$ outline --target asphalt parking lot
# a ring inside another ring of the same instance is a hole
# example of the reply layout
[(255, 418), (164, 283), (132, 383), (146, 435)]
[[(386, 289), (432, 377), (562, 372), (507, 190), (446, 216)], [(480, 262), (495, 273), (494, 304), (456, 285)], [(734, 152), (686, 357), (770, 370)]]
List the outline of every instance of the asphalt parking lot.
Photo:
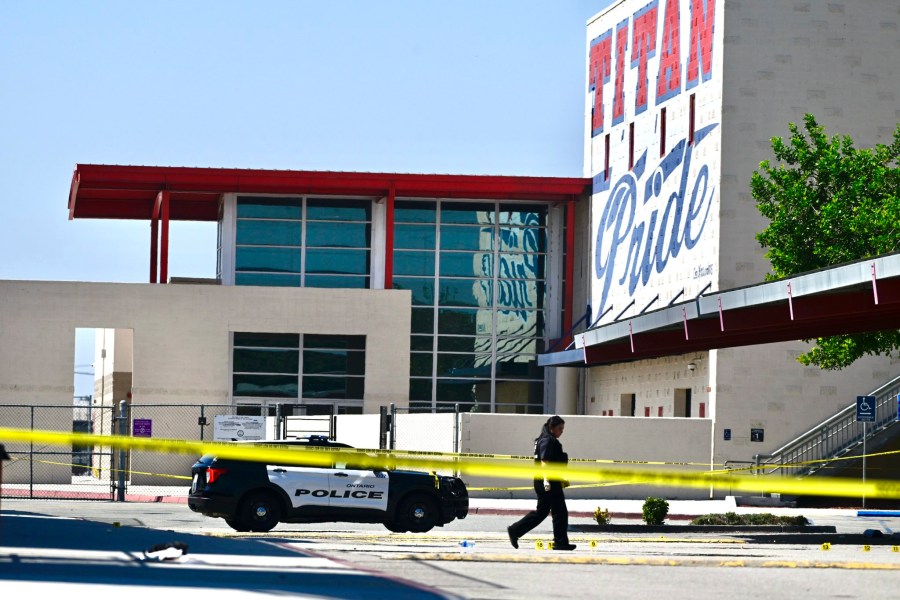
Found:
[[(63, 593), (77, 597), (158, 597), (161, 592), (181, 598), (211, 590), (217, 597), (240, 598), (275, 595), (300, 598), (452, 598), (599, 597), (665, 596), (669, 598), (772, 595), (780, 598), (790, 588), (792, 597), (893, 598), (900, 582), (900, 548), (894, 545), (893, 526), (900, 528), (900, 519), (860, 519), (849, 511), (818, 519), (831, 521), (836, 533), (802, 539), (773, 532), (758, 536), (736, 532), (698, 532), (677, 524), (664, 531), (629, 532), (601, 531), (584, 518), (572, 518), (570, 537), (580, 547), (569, 554), (542, 549), (550, 539), (550, 519), (522, 540), (518, 551), (510, 547), (504, 529), (516, 516), (488, 510), (424, 534), (392, 534), (379, 525), (329, 523), (313, 525), (281, 524), (268, 534), (236, 534), (221, 521), (194, 514), (182, 504), (4, 500), (0, 512), (0, 593), (5, 597), (23, 597), (27, 594)], [(187, 548), (185, 554), (162, 561), (149, 549), (175, 542)], [(878, 528), (880, 538), (865, 537), (864, 530)]]

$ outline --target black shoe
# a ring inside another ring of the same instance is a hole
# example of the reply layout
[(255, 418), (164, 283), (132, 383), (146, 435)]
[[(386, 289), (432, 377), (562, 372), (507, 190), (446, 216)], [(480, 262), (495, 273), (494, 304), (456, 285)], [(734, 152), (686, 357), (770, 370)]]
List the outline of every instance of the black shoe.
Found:
[(518, 539), (513, 533), (511, 527), (508, 527), (507, 529), (509, 540), (512, 546), (516, 549), (518, 549)]
[(569, 543), (564, 543), (560, 544), (554, 543), (553, 549), (563, 551), (571, 551), (576, 549), (576, 545)]

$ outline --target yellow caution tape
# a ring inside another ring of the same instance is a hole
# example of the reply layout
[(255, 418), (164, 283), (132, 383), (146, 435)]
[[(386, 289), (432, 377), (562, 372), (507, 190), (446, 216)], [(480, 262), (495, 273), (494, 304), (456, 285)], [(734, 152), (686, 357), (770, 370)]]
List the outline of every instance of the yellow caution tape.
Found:
[[(568, 485), (566, 489), (578, 489), (593, 488), (608, 487), (622, 485), (632, 485), (632, 482), (603, 482), (601, 483)], [(534, 490), (533, 486), (518, 486), (514, 487), (466, 487), (470, 491), (519, 491)]]
[[(108, 467), (102, 468), (87, 467), (86, 465), (74, 463), (43, 460), (36, 459), (32, 461), (37, 464), (43, 464), (70, 467), (79, 467), (93, 470), (106, 471), (112, 473), (124, 472), (127, 474), (132, 474), (184, 480), (191, 480), (191, 476), (187, 475), (179, 475), (151, 472), (146, 472), (129, 469), (120, 469)], [(11, 461), (24, 460), (23, 458), (13, 457)]]
[[(750, 472), (778, 469), (799, 468), (820, 464), (824, 464), (841, 461), (858, 460), (864, 457), (869, 458), (891, 455), (900, 453), (900, 450), (888, 451), (848, 456), (826, 458), (824, 459), (816, 459), (791, 463), (761, 463), (758, 465), (752, 465), (744, 467), (723, 469), (716, 470), (717, 473), (728, 474), (745, 471)], [(665, 463), (668, 464), (677, 464), (675, 463)]]
[(0, 428), (0, 440), (65, 446), (78, 445), (106, 446), (120, 449), (193, 455), (211, 454), (224, 458), (279, 464), (302, 464), (308, 466), (330, 467), (336, 462), (347, 462), (356, 468), (382, 470), (405, 468), (425, 471), (452, 470), (471, 476), (534, 480), (536, 476), (587, 484), (596, 484), (612, 482), (667, 487), (708, 489), (726, 485), (731, 493), (738, 491), (847, 497), (863, 496), (867, 498), (900, 498), (900, 481), (880, 480), (875, 479), (864, 482), (845, 478), (810, 479), (734, 476), (724, 479), (708, 471), (634, 469), (625, 467), (599, 468), (596, 463), (580, 462), (564, 465), (538, 466), (532, 460), (500, 462), (494, 459), (466, 457), (445, 454), (424, 456), (406, 452), (396, 453), (339, 448), (302, 448), (285, 446), (206, 442), (202, 441), (118, 436), (103, 436), (94, 434)]
[[(392, 456), (400, 455), (411, 456), (431, 457), (454, 460), (476, 458), (505, 461), (512, 460), (519, 460), (534, 461), (533, 455), (496, 454), (488, 453), (453, 453), (437, 451), (395, 450), (346, 448), (341, 451), (369, 454), (375, 453), (379, 455)], [(711, 467), (710, 463), (653, 461), (639, 460), (605, 459), (569, 458), (569, 463), (587, 463), (610, 464), (637, 465), (684, 466), (690, 466)], [(269, 446), (278, 442), (269, 442)], [(715, 464), (711, 466), (723, 466)]]

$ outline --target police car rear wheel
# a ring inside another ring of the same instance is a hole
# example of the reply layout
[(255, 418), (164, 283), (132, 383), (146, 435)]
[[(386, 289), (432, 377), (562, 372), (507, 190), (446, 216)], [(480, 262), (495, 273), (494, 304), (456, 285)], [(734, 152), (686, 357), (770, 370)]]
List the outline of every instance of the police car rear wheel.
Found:
[(438, 508), (437, 503), (429, 496), (422, 494), (416, 494), (404, 500), (401, 505), (397, 520), (399, 524), (409, 530), (407, 531), (424, 533), (430, 530), (436, 525)]
[(278, 524), (281, 514), (281, 508), (279, 502), (272, 494), (265, 492), (255, 492), (247, 496), (242, 503), (238, 520), (246, 531), (261, 532), (268, 532)]

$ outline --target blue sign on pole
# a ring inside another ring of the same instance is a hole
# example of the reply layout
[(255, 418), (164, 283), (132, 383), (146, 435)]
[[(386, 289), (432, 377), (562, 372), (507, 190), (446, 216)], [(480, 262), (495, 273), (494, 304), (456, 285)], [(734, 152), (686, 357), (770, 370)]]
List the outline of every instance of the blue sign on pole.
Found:
[(859, 422), (875, 422), (876, 399), (877, 400), (875, 396), (857, 396), (857, 409), (856, 420)]

